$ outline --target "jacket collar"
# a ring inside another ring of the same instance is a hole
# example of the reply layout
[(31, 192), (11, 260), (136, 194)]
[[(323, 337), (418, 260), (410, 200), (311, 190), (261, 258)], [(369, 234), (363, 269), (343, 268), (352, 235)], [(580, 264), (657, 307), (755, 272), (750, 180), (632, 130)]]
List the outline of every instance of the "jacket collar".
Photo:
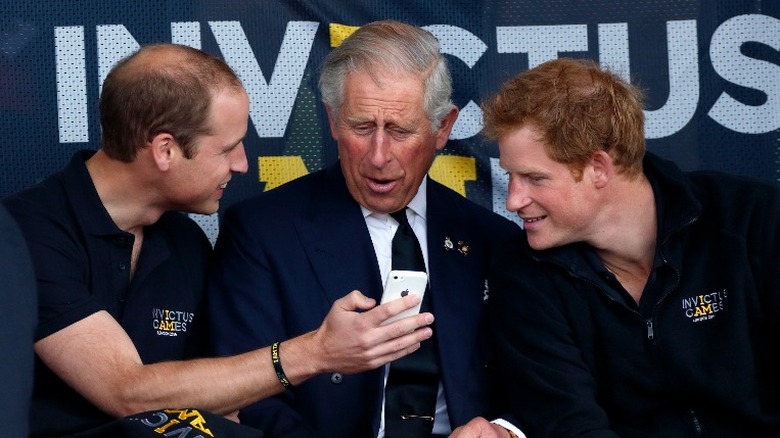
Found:
[(702, 206), (692, 189), (687, 176), (672, 162), (661, 158), (653, 154), (647, 153), (643, 162), (644, 171), (652, 187), (655, 196), (658, 219), (658, 243), (663, 244), (673, 234), (696, 220), (701, 212)]

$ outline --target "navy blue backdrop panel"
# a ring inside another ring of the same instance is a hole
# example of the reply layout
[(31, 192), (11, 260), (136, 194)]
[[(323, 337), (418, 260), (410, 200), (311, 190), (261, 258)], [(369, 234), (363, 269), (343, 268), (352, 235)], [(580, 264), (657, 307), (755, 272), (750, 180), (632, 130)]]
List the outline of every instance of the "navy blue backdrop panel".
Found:
[[(555, 57), (593, 58), (645, 89), (648, 149), (679, 163), (684, 169), (716, 169), (772, 181), (780, 178), (780, 2), (773, 0), (451, 0), (435, 1), (389, 0), (354, 0), (350, 2), (324, 2), (317, 0), (226, 0), (132, 1), (90, 0), (59, 2), (44, 0), (0, 0), (0, 197), (35, 183), (63, 166), (75, 150), (99, 147), (98, 99), (102, 80), (113, 64), (143, 44), (166, 41), (190, 45), (224, 58), (239, 73), (251, 99), (249, 130), (245, 143), (250, 167), (247, 175), (233, 178), (220, 208), (335, 162), (338, 155), (316, 87), (318, 68), (326, 54), (356, 27), (374, 20), (392, 18), (422, 26), (438, 36), (454, 76), (454, 101), (462, 112), (447, 147), (435, 162), (431, 175), (478, 203), (504, 214), (505, 180), (497, 164), (497, 147), (480, 135), (481, 117), (479, 102), (511, 76)], [(218, 221), (218, 215), (198, 219), (213, 239)]]

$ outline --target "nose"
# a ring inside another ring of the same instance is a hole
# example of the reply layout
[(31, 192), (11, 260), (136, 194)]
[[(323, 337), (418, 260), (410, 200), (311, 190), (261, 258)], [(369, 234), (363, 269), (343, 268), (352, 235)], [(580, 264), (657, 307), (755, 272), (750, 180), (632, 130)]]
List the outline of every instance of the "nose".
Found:
[(382, 167), (391, 160), (391, 156), (389, 152), (390, 148), (390, 140), (388, 135), (386, 135), (382, 129), (377, 129), (371, 137), (368, 154), (369, 154), (369, 160), (372, 165), (378, 168)]
[(518, 178), (513, 175), (510, 179), (508, 186), (508, 194), (506, 202), (506, 207), (508, 211), (516, 212), (528, 205), (532, 202), (529, 195), (526, 185)]
[(248, 170), (248, 163), (243, 143), (242, 141), (231, 153), (231, 165), (230, 169), (232, 173), (245, 174)]

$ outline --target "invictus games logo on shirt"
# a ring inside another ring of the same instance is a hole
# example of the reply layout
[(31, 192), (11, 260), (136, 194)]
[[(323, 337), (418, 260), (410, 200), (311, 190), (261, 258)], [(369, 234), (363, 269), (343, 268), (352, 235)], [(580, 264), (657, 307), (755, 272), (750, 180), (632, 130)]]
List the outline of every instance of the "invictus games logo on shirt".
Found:
[(720, 311), (724, 310), (725, 301), (727, 298), (727, 291), (724, 289), (719, 291), (698, 295), (688, 298), (682, 299), (682, 308), (686, 316), (693, 322), (698, 322), (713, 319)]
[(127, 419), (130, 421), (139, 421), (144, 426), (152, 430), (156, 435), (197, 438), (214, 437), (214, 433), (207, 427), (207, 422), (203, 415), (197, 410), (193, 409), (167, 409), (160, 411), (152, 411), (132, 416)]
[(187, 324), (192, 322), (195, 313), (166, 309), (152, 308), (152, 326), (158, 336), (178, 336), (178, 333), (182, 333), (187, 331)]

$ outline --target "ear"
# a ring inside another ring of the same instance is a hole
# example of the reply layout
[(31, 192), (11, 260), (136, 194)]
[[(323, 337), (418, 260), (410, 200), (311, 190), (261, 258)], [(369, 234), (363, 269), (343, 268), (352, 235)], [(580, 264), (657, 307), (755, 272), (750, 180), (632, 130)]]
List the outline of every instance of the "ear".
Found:
[(337, 122), (335, 118), (335, 114), (329, 106), (325, 105), (332, 137), (334, 140), (338, 141)]
[(598, 151), (593, 154), (589, 164), (592, 171), (591, 179), (592, 178), (597, 188), (602, 188), (606, 186), (615, 173), (615, 167), (612, 159), (610, 155), (604, 151)]
[(441, 150), (446, 144), (449, 138), (452, 129), (457, 119), (459, 111), (455, 105), (451, 105), (449, 112), (445, 115), (440, 124), (435, 135), (436, 137), (436, 150)]
[(147, 145), (149, 149), (155, 164), (161, 171), (167, 171), (170, 167), (172, 161), (181, 153), (175, 140), (171, 134), (163, 132), (154, 136)]

